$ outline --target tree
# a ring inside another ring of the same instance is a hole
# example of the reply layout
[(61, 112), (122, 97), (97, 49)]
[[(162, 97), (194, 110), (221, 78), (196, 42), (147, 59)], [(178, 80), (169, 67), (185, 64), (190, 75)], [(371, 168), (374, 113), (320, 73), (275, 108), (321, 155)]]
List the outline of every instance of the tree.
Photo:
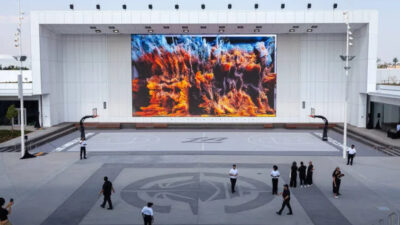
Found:
[(377, 68), (381, 68), (381, 63), (380, 65), (381, 59), (379, 58), (378, 57), (376, 61), (377, 65)]
[(15, 109), (15, 105), (12, 105), (8, 107), (6, 114), (6, 118), (10, 120), (11, 122), (11, 129), (14, 130), (13, 125), (14, 127), (14, 118), (18, 116), (18, 112), (16, 108)]
[(398, 62), (398, 60), (396, 56), (394, 59), (393, 57), (393, 64), (395, 68)]

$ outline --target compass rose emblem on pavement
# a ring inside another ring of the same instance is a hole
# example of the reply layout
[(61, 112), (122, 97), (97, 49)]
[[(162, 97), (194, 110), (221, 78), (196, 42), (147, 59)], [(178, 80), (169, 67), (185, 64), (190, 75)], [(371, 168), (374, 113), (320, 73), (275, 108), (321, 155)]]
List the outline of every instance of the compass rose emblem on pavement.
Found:
[(230, 185), (228, 176), (224, 174), (203, 172), (205, 173), (180, 173), (155, 176), (139, 180), (125, 187), (121, 193), (121, 197), (124, 201), (133, 206), (139, 208), (143, 207), (148, 202), (155, 202), (154, 211), (161, 213), (169, 213), (176, 204), (184, 204), (190, 207), (190, 211), (195, 215), (198, 215), (200, 205), (204, 207), (208, 205), (215, 207), (219, 207), (224, 213), (234, 213), (241, 212), (257, 208), (267, 204), (273, 199), (271, 192), (271, 187), (265, 183), (258, 180), (243, 176), (239, 177), (237, 185), (237, 191), (234, 195), (230, 191)]

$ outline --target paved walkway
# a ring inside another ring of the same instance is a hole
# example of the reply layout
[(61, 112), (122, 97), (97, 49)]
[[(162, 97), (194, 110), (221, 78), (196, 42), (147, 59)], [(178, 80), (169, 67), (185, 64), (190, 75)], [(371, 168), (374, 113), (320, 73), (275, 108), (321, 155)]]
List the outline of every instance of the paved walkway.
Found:
[[(11, 130), (12, 127), (10, 126), (1, 125), (0, 128), (0, 130)], [(25, 126), (25, 130), (33, 131), (38, 130), (33, 126)], [(20, 130), (20, 126), (18, 125), (14, 125), (14, 130)]]
[[(356, 225), (375, 224), (391, 212), (400, 209), (400, 197), (399, 192), (400, 180), (395, 178), (400, 174), (400, 157), (388, 157), (369, 147), (350, 138), (348, 143), (357, 145), (358, 152), (353, 166), (347, 166), (341, 155), (341, 134), (329, 130), (329, 142), (322, 142), (319, 136), (320, 130), (219, 130), (127, 130), (88, 131), (88, 160), (79, 160), (77, 143), (71, 143), (79, 137), (79, 132), (70, 133), (35, 150), (48, 150), (49, 154), (32, 159), (19, 160), (19, 153), (0, 153), (0, 195), (6, 199), (15, 198), (13, 213), (10, 217), (13, 224), (47, 225), (59, 224), (68, 225), (130, 225), (142, 224), (140, 209), (148, 200), (155, 203), (154, 209), (156, 217), (155, 224), (166, 225), (294, 225)], [(293, 216), (274, 214), (281, 207), (281, 197), (272, 196), (270, 172), (273, 165), (278, 165), (281, 175), (278, 188), (282, 191), (282, 184), (288, 183), (290, 167), (293, 161), (313, 162), (315, 167), (314, 184), (311, 188), (293, 188), (291, 202), (294, 212)], [(102, 198), (98, 195), (105, 175), (113, 182), (116, 192), (112, 197), (115, 209), (111, 211), (100, 208)], [(345, 176), (342, 181), (341, 198), (335, 200), (332, 195), (332, 172), (336, 166), (340, 166)], [(227, 174), (233, 163), (238, 164), (239, 174), (237, 193), (230, 194), (229, 178)]]
[[(346, 166), (340, 157), (324, 156), (231, 156), (227, 155), (215, 156), (189, 156), (165, 155), (138, 156), (129, 154), (109, 156), (99, 154), (89, 155), (89, 159), (80, 161), (73, 152), (59, 152), (28, 160), (18, 160), (18, 153), (2, 153), (0, 168), (0, 192), (3, 198), (15, 198), (15, 207), (10, 219), (15, 224), (47, 225), (51, 224), (80, 225), (123, 225), (142, 224), (140, 209), (148, 201), (154, 202), (156, 224), (171, 225), (185, 224), (220, 225), (253, 225), (270, 224), (291, 225), (296, 224), (303, 225), (355, 225), (376, 224), (379, 219), (400, 208), (400, 198), (398, 194), (399, 180), (394, 178), (400, 173), (400, 157), (358, 157), (352, 167)], [(301, 161), (308, 162), (310, 159), (315, 166), (314, 181), (313, 187), (292, 189), (292, 198), (291, 202), (294, 212), (293, 216), (274, 214), (281, 206), (281, 197), (271, 195), (271, 181), (269, 175), (272, 165), (277, 164), (282, 175), (279, 182), (279, 191), (283, 190), (281, 185), (288, 182), (291, 161)], [(116, 192), (112, 197), (115, 209), (111, 211), (100, 208), (102, 198), (98, 196), (102, 183), (103, 176), (108, 176), (113, 183)], [(331, 173), (336, 166), (340, 166), (345, 176), (342, 181), (341, 198), (333, 199), (332, 192)], [(238, 164), (239, 174), (237, 194), (230, 194), (229, 181), (227, 174), (233, 162)]]
[[(381, 130), (373, 129), (369, 129), (356, 127), (351, 125), (348, 125), (348, 130), (358, 134), (359, 135), (368, 139), (374, 141), (381, 143), (385, 143), (387, 145), (394, 146), (398, 148), (400, 148), (400, 139), (394, 139), (387, 137), (387, 133)], [(343, 125), (339, 124), (338, 125), (336, 125), (342, 128), (343, 128)]]

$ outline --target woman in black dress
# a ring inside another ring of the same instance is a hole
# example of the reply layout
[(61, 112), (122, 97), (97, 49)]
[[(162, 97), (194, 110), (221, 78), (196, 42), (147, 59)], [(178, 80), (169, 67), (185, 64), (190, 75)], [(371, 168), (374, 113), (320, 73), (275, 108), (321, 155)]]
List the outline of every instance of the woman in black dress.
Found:
[(304, 187), (305, 184), (306, 186), (306, 172), (307, 168), (301, 160), (300, 165), (299, 169), (298, 167), (299, 175), (300, 183), (300, 187)]
[(341, 177), (345, 176), (343, 175), (345, 174), (342, 174), (339, 167), (335, 167), (337, 168), (335, 169), (332, 175), (333, 181), (333, 188), (334, 198), (338, 198), (339, 194), (340, 195), (339, 191), (341, 182)]
[(306, 181), (307, 187), (310, 187), (313, 183), (313, 175), (314, 167), (312, 163), (312, 160), (311, 162), (310, 160), (309, 165), (307, 169)]
[(294, 189), (297, 185), (297, 169), (298, 171), (297, 163), (294, 161), (291, 168), (290, 181), (290, 187), (294, 187)]

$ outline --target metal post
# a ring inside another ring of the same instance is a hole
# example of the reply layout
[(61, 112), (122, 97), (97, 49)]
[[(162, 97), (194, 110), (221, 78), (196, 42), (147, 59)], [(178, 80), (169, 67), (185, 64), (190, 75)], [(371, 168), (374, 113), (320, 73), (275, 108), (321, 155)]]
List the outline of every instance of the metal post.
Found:
[(321, 115), (310, 115), (310, 117), (315, 118), (319, 118), (323, 120), (324, 122), (324, 126), (323, 130), (322, 139), (324, 141), (328, 141), (328, 135), (327, 137), (328, 128), (329, 124), (327, 118)]
[(343, 142), (343, 156), (344, 160), (346, 158), (347, 146), (347, 117), (348, 111), (347, 113), (348, 99), (348, 76), (349, 56), (349, 32), (350, 28), (349, 26), (348, 15), (346, 15), (346, 40), (346, 54), (345, 73), (345, 95), (344, 114), (344, 123)]
[(347, 30), (346, 33), (346, 55), (340, 55), (340, 57), (344, 62), (345, 60), (345, 65), (344, 70), (345, 68), (345, 89), (344, 112), (343, 143), (343, 158), (346, 158), (347, 144), (347, 128), (348, 100), (348, 81), (349, 71), (351, 67), (349, 65), (349, 61), (351, 61), (356, 57), (354, 56), (349, 56), (349, 49), (352, 44), (350, 41), (354, 38), (351, 37), (352, 34), (350, 29), (351, 29), (350, 25), (349, 24), (349, 17), (348, 12), (344, 12), (344, 17)]
[(22, 43), (21, 39), (22, 35), (21, 36), (22, 30), (22, 18), (21, 5), (20, 0), (18, 0), (18, 11), (19, 21), (18, 25), (19, 33), (18, 31), (19, 40), (20, 66), (20, 73), (21, 79), (17, 80), (22, 83), (18, 86), (22, 89), (18, 92), (22, 94), (20, 94), (20, 108), (21, 114), (20, 112), (21, 118), (21, 124), (20, 128), (21, 132), (21, 157), (24, 157), (26, 149), (25, 148), (25, 131), (24, 133), (25, 126), (24, 121), (25, 123), (24, 116), (24, 107), (23, 90), (22, 63), (21, 56), (22, 58)]

